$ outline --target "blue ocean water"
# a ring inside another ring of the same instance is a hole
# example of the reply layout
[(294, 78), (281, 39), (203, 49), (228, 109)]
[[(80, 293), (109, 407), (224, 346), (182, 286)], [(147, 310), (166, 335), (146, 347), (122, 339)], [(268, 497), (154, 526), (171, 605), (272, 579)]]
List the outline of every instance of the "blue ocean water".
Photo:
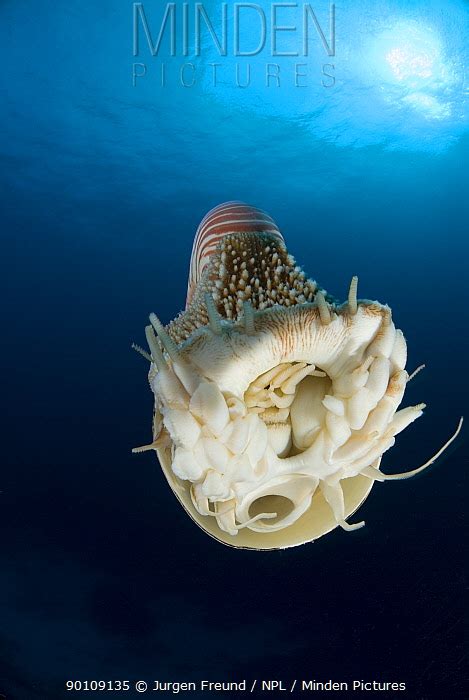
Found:
[[(149, 441), (152, 409), (146, 363), (129, 349), (133, 341), (144, 345), (144, 327), (151, 310), (168, 323), (184, 306), (191, 244), (198, 222), (212, 206), (236, 198), (266, 209), (274, 217), (299, 263), (333, 295), (344, 299), (352, 275), (359, 274), (360, 296), (388, 303), (409, 347), (409, 369), (427, 364), (406, 392), (406, 404), (427, 403), (425, 415), (402, 435), (383, 461), (383, 470), (402, 471), (422, 464), (448, 438), (467, 409), (468, 382), (467, 238), (469, 214), (467, 81), (468, 5), (459, 0), (336, 3), (336, 53), (332, 58), (312, 34), (310, 57), (271, 57), (268, 47), (255, 57), (218, 56), (208, 32), (203, 33), (201, 56), (171, 56), (166, 36), (159, 56), (151, 56), (140, 24), (140, 55), (132, 55), (133, 8), (130, 2), (8, 2), (0, 4), (2, 71), (1, 212), (3, 312), (3, 451), (1, 477), (2, 545), (0, 690), (11, 700), (66, 698), (66, 680), (237, 680), (258, 678), (405, 681), (409, 699), (466, 697), (463, 641), (467, 467), (467, 430), (438, 464), (414, 480), (377, 485), (359, 513), (368, 525), (357, 533), (336, 532), (301, 549), (261, 554), (226, 549), (199, 531), (176, 503), (152, 454), (133, 456), (129, 449)], [(162, 4), (143, 3), (155, 42), (162, 15)], [(257, 40), (254, 16), (241, 26), (245, 50)], [(282, 51), (296, 51), (298, 31), (279, 33)], [(329, 4), (313, 3), (328, 40)], [(236, 63), (244, 79), (250, 63), (252, 85), (236, 87)], [(279, 9), (278, 25), (291, 25), (293, 8)], [(216, 19), (221, 4), (206, 1), (207, 11)], [(210, 63), (220, 63), (216, 85)], [(268, 19), (271, 5), (257, 2)]]

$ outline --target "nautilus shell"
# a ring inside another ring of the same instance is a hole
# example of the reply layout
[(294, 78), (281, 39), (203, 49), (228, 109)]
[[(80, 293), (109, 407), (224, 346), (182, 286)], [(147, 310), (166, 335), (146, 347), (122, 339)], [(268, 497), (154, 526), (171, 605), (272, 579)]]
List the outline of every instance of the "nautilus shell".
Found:
[(297, 266), (273, 220), (266, 213), (240, 202), (228, 202), (210, 211), (198, 227), (192, 251), (186, 309), (165, 328), (153, 313), (145, 332), (151, 355), (137, 348), (151, 363), (149, 380), (155, 399), (152, 443), (135, 451), (155, 449), (169, 485), (187, 512), (202, 529), (219, 541), (235, 547), (259, 549), (286, 548), (315, 540), (340, 525), (345, 531), (359, 528), (365, 523), (347, 521), (368, 496), (375, 481), (410, 477), (433, 462), (456, 436), (462, 424), (445, 446), (423, 466), (406, 474), (388, 475), (380, 471), (381, 455), (394, 445), (396, 436), (423, 413), (424, 403), (399, 410), (409, 376), (405, 369), (407, 352), (404, 335), (393, 323), (390, 308), (375, 301), (357, 300), (357, 278), (353, 276), (346, 303), (339, 304)]

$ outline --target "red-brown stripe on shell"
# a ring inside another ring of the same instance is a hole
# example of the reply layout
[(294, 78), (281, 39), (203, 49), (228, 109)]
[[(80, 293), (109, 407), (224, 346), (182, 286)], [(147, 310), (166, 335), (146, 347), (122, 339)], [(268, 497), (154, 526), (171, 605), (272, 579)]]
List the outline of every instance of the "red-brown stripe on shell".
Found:
[(198, 227), (195, 237), (191, 256), (186, 307), (191, 301), (196, 287), (211, 256), (216, 250), (218, 245), (227, 234), (248, 233), (268, 234), (282, 244), (283, 238), (277, 226), (270, 216), (262, 210), (239, 201), (231, 201), (220, 205), (209, 211)]
[(235, 547), (262, 549), (285, 548), (317, 539), (338, 525), (349, 531), (365, 524), (350, 525), (346, 520), (367, 497), (374, 482), (407, 478), (428, 467), (460, 433), (462, 418), (453, 437), (429, 460), (416, 470), (388, 476), (379, 470), (382, 455), (394, 444), (395, 436), (422, 414), (423, 404), (398, 410), (410, 377), (405, 369), (407, 355), (405, 337), (394, 325), (389, 308), (377, 302), (357, 299), (357, 278), (353, 276), (346, 303), (338, 305), (306, 277), (287, 250), (281, 233), (268, 214), (238, 202), (229, 202), (209, 212), (198, 229), (192, 255), (190, 298), (185, 310), (165, 328), (153, 313), (146, 333), (151, 355), (140, 350), (152, 362), (149, 377), (155, 400), (153, 443), (137, 450), (155, 449), (169, 484), (187, 512), (200, 527), (217, 540)]

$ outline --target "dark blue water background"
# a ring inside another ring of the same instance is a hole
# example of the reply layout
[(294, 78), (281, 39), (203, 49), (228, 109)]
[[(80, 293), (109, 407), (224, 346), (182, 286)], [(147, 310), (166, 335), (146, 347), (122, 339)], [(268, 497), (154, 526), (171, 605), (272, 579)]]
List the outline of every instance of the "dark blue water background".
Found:
[[(454, 450), (429, 471), (413, 480), (377, 485), (359, 513), (368, 525), (355, 534), (336, 531), (312, 545), (282, 552), (258, 553), (226, 549), (197, 529), (175, 501), (152, 454), (131, 455), (130, 448), (149, 441), (152, 406), (145, 361), (130, 350), (131, 342), (145, 343), (143, 329), (151, 310), (168, 323), (183, 306), (194, 229), (209, 208), (234, 197), (266, 209), (275, 218), (298, 262), (331, 293), (344, 299), (352, 274), (360, 276), (360, 296), (388, 303), (409, 344), (409, 371), (425, 361), (427, 367), (407, 389), (406, 405), (427, 402), (426, 414), (403, 434), (383, 461), (383, 470), (400, 471), (419, 466), (448, 438), (467, 409), (469, 204), (467, 112), (464, 72), (467, 47), (467, 4), (460, 2), (365, 2), (337, 4), (337, 84), (330, 92), (320, 85), (315, 62), (310, 87), (298, 94), (288, 80), (277, 90), (264, 89), (261, 77), (249, 90), (234, 89), (228, 56), (223, 81), (216, 89), (203, 78), (192, 88), (182, 88), (175, 79), (162, 88), (158, 85), (158, 62), (142, 49), (140, 60), (149, 64), (146, 79), (132, 88), (132, 9), (130, 1), (31, 3), (21, 0), (0, 3), (2, 71), (1, 226), (2, 252), (2, 401), (0, 635), (1, 690), (12, 700), (46, 700), (65, 697), (66, 679), (235, 680), (259, 678), (406, 681), (409, 699), (464, 697), (464, 534), (467, 504), (467, 445), (462, 434)], [(378, 47), (407, 33), (430, 65), (430, 76), (407, 56), (417, 76), (392, 74)], [(157, 3), (145, 3), (150, 17), (160, 17)], [(185, 59), (166, 59), (173, 73)], [(261, 71), (268, 58), (257, 57), (253, 65)]]

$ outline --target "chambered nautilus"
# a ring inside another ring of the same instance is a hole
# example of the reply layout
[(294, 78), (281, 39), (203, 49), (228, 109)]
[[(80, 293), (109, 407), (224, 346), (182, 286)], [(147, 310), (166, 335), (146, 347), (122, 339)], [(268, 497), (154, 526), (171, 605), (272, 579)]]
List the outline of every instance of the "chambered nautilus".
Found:
[(460, 432), (462, 418), (453, 437), (423, 466), (403, 474), (388, 475), (379, 470), (382, 454), (394, 445), (396, 435), (422, 414), (424, 403), (398, 410), (410, 377), (406, 370), (406, 343), (403, 333), (394, 326), (390, 308), (375, 301), (357, 300), (357, 277), (352, 278), (346, 303), (339, 304), (303, 272), (285, 246), (284, 238), (272, 219), (263, 211), (239, 202), (227, 202), (210, 211), (201, 222), (193, 243), (186, 307), (166, 328), (153, 313), (145, 330), (150, 353), (133, 346), (150, 361), (149, 381), (155, 398), (152, 443), (134, 451), (155, 450), (169, 485), (189, 515), (205, 532), (221, 542), (234, 547), (257, 549), (286, 548), (315, 540), (340, 525), (345, 530), (358, 529), (364, 522), (349, 524), (348, 519), (368, 497), (374, 482), (411, 477), (433, 463)]

